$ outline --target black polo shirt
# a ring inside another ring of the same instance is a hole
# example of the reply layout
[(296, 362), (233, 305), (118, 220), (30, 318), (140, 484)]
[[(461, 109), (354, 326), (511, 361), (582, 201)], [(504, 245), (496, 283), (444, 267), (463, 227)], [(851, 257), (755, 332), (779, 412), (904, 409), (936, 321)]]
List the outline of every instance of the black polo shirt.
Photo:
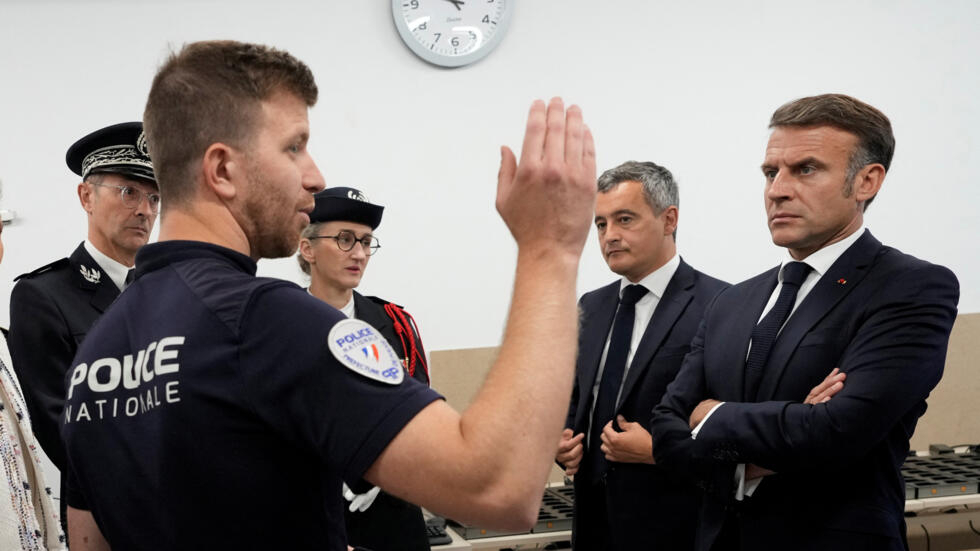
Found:
[(289, 281), (255, 277), (256, 262), (232, 250), (200, 242), (170, 241), (145, 246), (137, 257), (137, 278), (89, 332), (66, 376), (67, 397), (62, 432), (69, 458), (69, 506), (90, 510), (113, 549), (346, 549), (341, 493), (342, 479), (356, 489), (365, 487), (360, 478), (404, 425), (440, 395), (404, 375), (390, 346), (364, 322), (351, 320)]

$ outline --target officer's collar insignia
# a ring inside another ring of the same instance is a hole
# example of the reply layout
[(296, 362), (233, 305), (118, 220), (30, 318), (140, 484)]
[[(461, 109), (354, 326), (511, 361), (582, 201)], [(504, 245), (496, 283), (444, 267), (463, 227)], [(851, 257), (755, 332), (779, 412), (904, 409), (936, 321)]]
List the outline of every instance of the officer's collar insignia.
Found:
[(89, 270), (85, 265), (80, 265), (80, 271), (81, 275), (90, 283), (99, 283), (101, 278), (101, 271), (94, 268)]
[(353, 319), (345, 319), (334, 325), (328, 336), (328, 343), (331, 353), (343, 366), (360, 375), (389, 385), (399, 385), (404, 379), (404, 370), (400, 361), (395, 352), (385, 338), (374, 328), (361, 320)]

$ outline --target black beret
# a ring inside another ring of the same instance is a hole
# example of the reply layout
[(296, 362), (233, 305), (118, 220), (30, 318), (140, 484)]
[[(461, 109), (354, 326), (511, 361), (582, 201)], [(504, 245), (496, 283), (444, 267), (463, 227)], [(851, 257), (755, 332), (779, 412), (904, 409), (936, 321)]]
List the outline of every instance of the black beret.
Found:
[(141, 122), (127, 122), (109, 126), (93, 132), (75, 142), (67, 151), (66, 161), (69, 168), (84, 179), (90, 174), (105, 173), (116, 173), (156, 183), (152, 163), (149, 156)]
[(379, 227), (385, 207), (370, 203), (359, 190), (348, 187), (335, 187), (326, 189), (314, 195), (315, 199), (315, 207), (310, 216), (310, 223), (316, 223), (341, 220), (365, 224), (373, 229)]

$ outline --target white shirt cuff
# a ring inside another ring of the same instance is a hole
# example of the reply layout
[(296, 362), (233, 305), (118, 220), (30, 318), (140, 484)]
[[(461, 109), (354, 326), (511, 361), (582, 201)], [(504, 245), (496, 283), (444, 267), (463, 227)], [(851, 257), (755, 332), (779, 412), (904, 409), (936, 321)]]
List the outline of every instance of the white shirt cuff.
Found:
[(719, 407), (726, 402), (720, 402), (713, 407), (705, 416), (702, 420), (692, 431), (692, 439), (696, 439), (699, 432), (710, 417)]

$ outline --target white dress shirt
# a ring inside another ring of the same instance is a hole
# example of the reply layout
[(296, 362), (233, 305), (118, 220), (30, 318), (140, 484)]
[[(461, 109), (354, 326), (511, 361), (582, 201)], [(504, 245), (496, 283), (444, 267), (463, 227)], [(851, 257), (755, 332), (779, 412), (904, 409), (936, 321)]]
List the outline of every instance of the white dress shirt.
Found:
[[(354, 319), (355, 317), (355, 306), (354, 299), (352, 294), (350, 299), (339, 311), (344, 314), (347, 318)], [(315, 297), (309, 287), (306, 288), (308, 294)]]
[[(856, 242), (865, 231), (863, 224), (858, 230), (842, 240), (822, 248), (801, 260), (812, 268), (801, 285), (792, 308), (784, 323), (783, 327), (819, 280), (848, 248)], [(735, 473), (737, 486), (735, 499), (741, 500), (746, 496), (751, 496), (764, 478), (757, 478), (746, 482), (745, 475), (745, 464), (738, 464)], [(788, 263), (798, 261), (791, 256), (787, 250), (779, 271), (777, 284), (757, 322), (761, 321), (774, 305), (782, 288), (783, 280), (783, 270)], [(711, 416), (724, 402), (714, 406), (692, 432), (692, 438), (696, 438), (698, 433)], [(749, 351), (752, 349), (749, 342)]]
[[(635, 351), (666, 288), (680, 264), (680, 257), (676, 254), (662, 266), (634, 284), (644, 286), (649, 291), (636, 303), (633, 329), (625, 368), (617, 397), (617, 406), (621, 397), (622, 386), (626, 379)], [(598, 371), (591, 391), (592, 401), (589, 417), (589, 426), (586, 437), (591, 434), (594, 409), (603, 373), (612, 331), (610, 326), (601, 357)], [(623, 277), (620, 283), (619, 295), (621, 299), (623, 290), (634, 283)]]
[(84, 243), (85, 248), (99, 266), (110, 278), (120, 291), (126, 289), (126, 278), (132, 266), (127, 266), (109, 257), (96, 248), (87, 238)]

